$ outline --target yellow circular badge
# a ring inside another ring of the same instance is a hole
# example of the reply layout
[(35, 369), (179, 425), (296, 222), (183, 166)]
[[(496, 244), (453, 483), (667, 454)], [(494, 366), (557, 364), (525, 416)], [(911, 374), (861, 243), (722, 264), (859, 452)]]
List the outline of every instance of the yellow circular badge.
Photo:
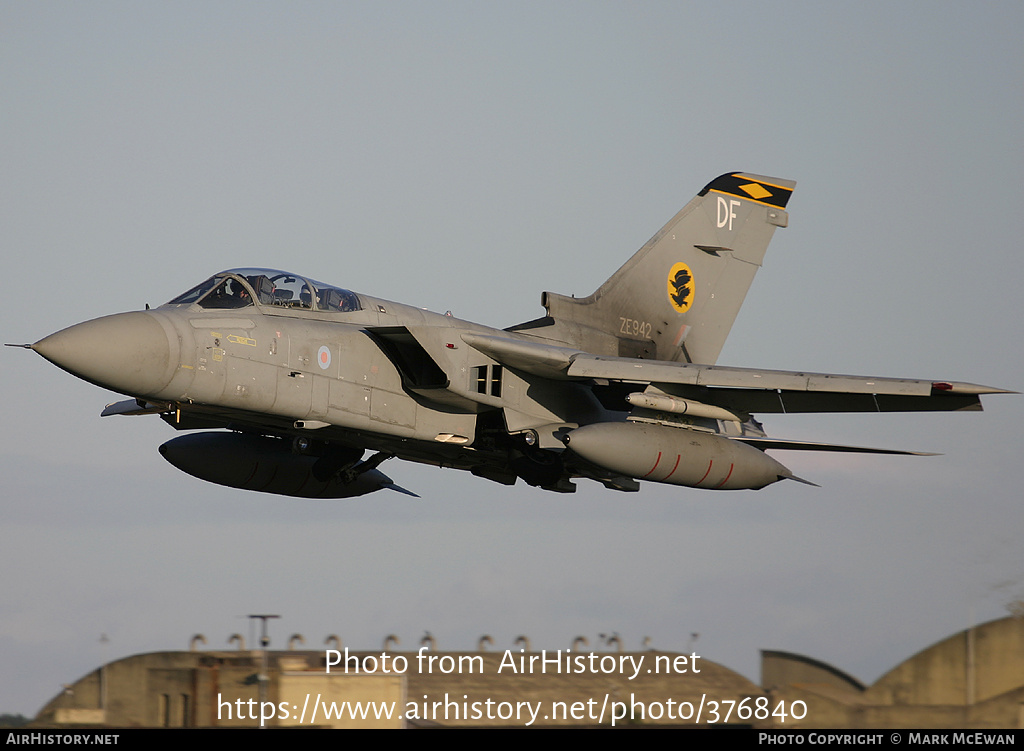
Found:
[(680, 262), (672, 266), (668, 275), (667, 284), (667, 293), (672, 306), (678, 313), (685, 313), (693, 303), (695, 290), (695, 285), (693, 275), (687, 264)]

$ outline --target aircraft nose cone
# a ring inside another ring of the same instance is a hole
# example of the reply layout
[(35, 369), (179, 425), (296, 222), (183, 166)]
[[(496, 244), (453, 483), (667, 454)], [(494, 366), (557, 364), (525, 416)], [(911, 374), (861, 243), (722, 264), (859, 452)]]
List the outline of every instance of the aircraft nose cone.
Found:
[(50, 335), (32, 345), (32, 349), (59, 367), (85, 380), (111, 390), (133, 396), (153, 396), (170, 381), (177, 365), (178, 356), (176, 340), (172, 341), (159, 321), (151, 313), (133, 312), (104, 317), (75, 325)]

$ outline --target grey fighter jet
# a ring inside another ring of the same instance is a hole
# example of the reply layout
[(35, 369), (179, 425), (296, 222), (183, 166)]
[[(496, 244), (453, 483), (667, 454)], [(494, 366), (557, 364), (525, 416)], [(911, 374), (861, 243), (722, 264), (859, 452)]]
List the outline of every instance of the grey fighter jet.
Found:
[(156, 414), (182, 434), (159, 447), (161, 454), (176, 467), (196, 477), (225, 486), (306, 498), (345, 498), (397, 486), (377, 468), (389, 457), (464, 470), (501, 484), (525, 483), (552, 491), (573, 492), (575, 478), (593, 479), (616, 491), (637, 491), (641, 480), (713, 490), (758, 489), (783, 479), (798, 479), (766, 450), (907, 452), (770, 439), (752, 413), (980, 410), (980, 396), (1008, 391), (965, 383), (719, 367), (716, 361), (775, 229), (789, 224), (785, 208), (796, 183), (737, 171), (714, 179), (595, 292), (584, 299), (544, 292), (542, 317), (500, 330), (358, 293), (283, 271), (249, 268), (222, 271), (156, 309), (114, 315), (75, 325), (27, 346), (73, 375), (131, 398), (104, 408), (103, 416)]

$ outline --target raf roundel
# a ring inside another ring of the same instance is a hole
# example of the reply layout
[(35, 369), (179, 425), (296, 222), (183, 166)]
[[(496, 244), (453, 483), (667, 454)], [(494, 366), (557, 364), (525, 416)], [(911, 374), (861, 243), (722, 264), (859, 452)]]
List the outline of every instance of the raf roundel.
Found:
[(318, 351), (317, 357), (317, 361), (320, 368), (325, 370), (331, 365), (331, 354), (330, 349), (326, 346), (321, 346)]

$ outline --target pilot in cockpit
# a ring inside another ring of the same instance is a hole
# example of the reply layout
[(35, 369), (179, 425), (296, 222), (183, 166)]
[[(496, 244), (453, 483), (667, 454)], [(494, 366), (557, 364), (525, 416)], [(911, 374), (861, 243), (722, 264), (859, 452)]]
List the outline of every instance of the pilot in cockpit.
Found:
[(209, 308), (231, 309), (244, 307), (252, 304), (251, 298), (245, 287), (236, 280), (229, 278), (224, 280), (202, 303), (202, 307)]

